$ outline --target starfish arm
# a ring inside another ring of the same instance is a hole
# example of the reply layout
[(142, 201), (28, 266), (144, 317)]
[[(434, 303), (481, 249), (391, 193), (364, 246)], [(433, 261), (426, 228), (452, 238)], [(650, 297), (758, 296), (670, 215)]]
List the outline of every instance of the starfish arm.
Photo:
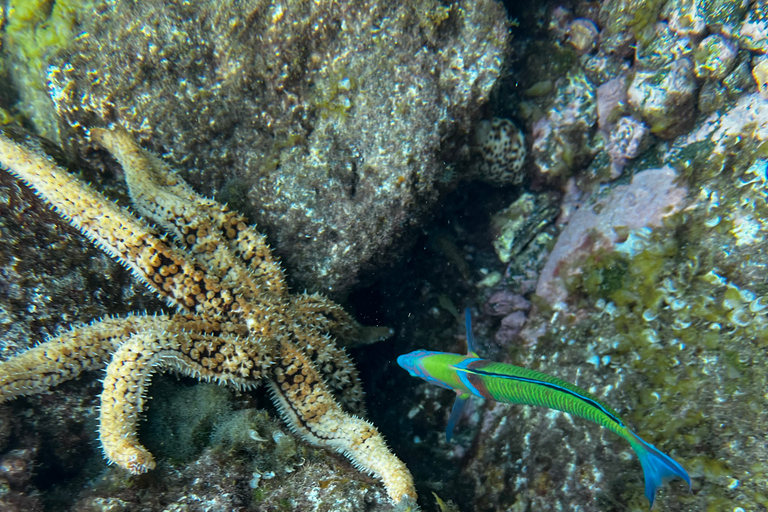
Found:
[(209, 261), (212, 268), (217, 268), (224, 281), (229, 273), (233, 282), (255, 279), (261, 287), (259, 291), (279, 296), (287, 291), (282, 268), (273, 257), (264, 236), (251, 227), (243, 216), (212, 200), (197, 193), (155, 156), (141, 148), (123, 127), (116, 125), (112, 130), (96, 129), (91, 130), (92, 139), (107, 149), (123, 167), (133, 203), (142, 214), (153, 219), (169, 232), (174, 234), (179, 243), (184, 249)]
[(75, 177), (57, 166), (51, 158), (41, 152), (32, 150), (13, 141), (0, 131), (0, 164), (31, 187), (62, 216), (109, 254), (133, 271), (138, 278), (167, 299), (172, 304), (202, 313), (232, 303), (231, 293), (222, 288), (215, 276), (209, 276), (207, 269), (184, 255), (181, 251), (163, 242), (152, 228), (88, 187)]
[(301, 324), (294, 321), (292, 331), (293, 341), (295, 345), (301, 348), (320, 376), (341, 403), (347, 408), (357, 414), (364, 414), (364, 395), (359, 377), (359, 373), (353, 362), (344, 349), (335, 345), (333, 338), (326, 334), (322, 334), (310, 329), (303, 329)]
[(321, 332), (329, 332), (347, 347), (351, 348), (357, 346), (370, 344), (390, 338), (395, 332), (390, 328), (378, 326), (364, 326), (359, 323), (337, 303), (318, 293), (310, 294), (305, 293), (292, 297), (296, 317), (305, 319), (307, 325), (316, 325)]
[(0, 127), (0, 164), (35, 190), (67, 220), (180, 310), (176, 315), (144, 320), (139, 316), (105, 320), (73, 330), (0, 365), (0, 401), (44, 390), (85, 370), (105, 366), (110, 354), (101, 401), (99, 434), (107, 458), (136, 475), (155, 467), (153, 455), (140, 444), (136, 430), (152, 374), (166, 369), (244, 389), (256, 386), (261, 379), (270, 376), (273, 398), (293, 429), (312, 443), (342, 452), (358, 467), (381, 479), (392, 501), (411, 503), (416, 497), (413, 480), (405, 465), (389, 451), (380, 433), (368, 422), (345, 413), (335, 398), (354, 408), (363, 402), (357, 371), (344, 350), (336, 347), (331, 334), (343, 339), (371, 341), (391, 336), (391, 329), (362, 327), (337, 304), (319, 295), (290, 296), (277, 260), (273, 258), (263, 236), (246, 224), (243, 217), (194, 192), (158, 159), (136, 145), (124, 129), (92, 130), (93, 139), (111, 152), (123, 166), (135, 207), (175, 237), (175, 243), (159, 235), (152, 227), (112, 203), (58, 166), (47, 155), (9, 139)]
[(270, 386), (275, 403), (293, 430), (310, 443), (331, 448), (345, 455), (358, 469), (368, 472), (382, 481), (391, 500), (396, 503), (406, 499), (416, 499), (416, 494), (412, 477), (405, 464), (390, 452), (382, 436), (374, 426), (365, 420), (349, 415), (342, 410), (306, 356), (289, 342), (282, 342), (279, 347), (279, 356)]
[(0, 403), (17, 397), (40, 393), (63, 382), (74, 378), (86, 371), (104, 368), (118, 346), (138, 331), (153, 327), (167, 325), (170, 319), (165, 316), (155, 316), (132, 315), (122, 318), (108, 318), (85, 325), (75, 326), (68, 331), (19, 355), (4, 362), (0, 362)]
[[(107, 367), (101, 401), (99, 434), (101, 442), (107, 459), (134, 474), (141, 474), (155, 467), (154, 457), (138, 440), (137, 425), (145, 403), (145, 397), (152, 375), (156, 372), (170, 369), (200, 380), (213, 380), (221, 384), (233, 385), (239, 389), (256, 387), (271, 365), (270, 352), (266, 347), (248, 342), (233, 336), (214, 336), (190, 332), (183, 329), (191, 324), (186, 322), (169, 330), (155, 329), (137, 333), (120, 346)], [(254, 350), (243, 350), (250, 345)]]

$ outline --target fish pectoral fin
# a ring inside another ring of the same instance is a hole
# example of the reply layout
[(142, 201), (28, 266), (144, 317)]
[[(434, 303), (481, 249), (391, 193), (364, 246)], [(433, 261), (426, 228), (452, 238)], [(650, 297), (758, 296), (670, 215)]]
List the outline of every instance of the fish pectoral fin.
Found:
[(446, 428), (446, 440), (450, 442), (453, 430), (458, 420), (461, 416), (464, 410), (467, 401), (470, 396), (470, 393), (462, 393), (457, 391), (457, 396), (452, 408)]
[(465, 308), (465, 323), (467, 346), (467, 355), (474, 358), (479, 358), (476, 352), (475, 346), (475, 342), (473, 333), (471, 317), (471, 312), (469, 308)]

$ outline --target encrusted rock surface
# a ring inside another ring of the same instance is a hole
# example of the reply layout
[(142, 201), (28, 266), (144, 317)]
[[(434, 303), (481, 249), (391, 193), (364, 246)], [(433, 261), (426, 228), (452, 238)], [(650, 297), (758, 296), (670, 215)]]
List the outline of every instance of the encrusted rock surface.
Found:
[(589, 198), (570, 218), (567, 225), (561, 233), (540, 275), (536, 293), (554, 306), (563, 307), (567, 295), (566, 282), (572, 277), (571, 273), (579, 273), (584, 260), (600, 250), (613, 250), (616, 243), (626, 242), (629, 232), (643, 228), (660, 226), (664, 217), (672, 214), (684, 207), (687, 189), (675, 184), (676, 173), (671, 167), (645, 170), (634, 175), (630, 184), (616, 186), (605, 197)]
[(496, 0), (460, 1), (446, 6), (427, 0), (415, 4), (366, 0), (274, 3), (257, 1), (175, 2), (154, 0), (137, 3), (132, 1), (97, 2), (91, 16), (82, 16), (81, 36), (48, 60), (49, 91), (61, 120), (57, 131), (40, 125), (45, 135), (66, 145), (70, 151), (85, 159), (92, 157), (83, 129), (104, 122), (119, 122), (182, 173), (197, 189), (242, 210), (267, 233), (297, 287), (342, 296), (358, 279), (361, 272), (389, 262), (438, 197), (440, 185), (450, 182), (453, 176), (445, 171), (443, 161), (467, 153), (466, 134), (499, 75), (508, 37), (505, 11)]

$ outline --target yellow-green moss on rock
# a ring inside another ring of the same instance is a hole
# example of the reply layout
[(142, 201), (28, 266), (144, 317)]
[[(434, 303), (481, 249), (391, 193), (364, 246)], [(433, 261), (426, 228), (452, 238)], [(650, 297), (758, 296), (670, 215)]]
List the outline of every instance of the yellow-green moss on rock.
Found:
[(24, 114), (32, 120), (42, 135), (53, 140), (58, 140), (57, 122), (54, 117), (51, 102), (46, 89), (46, 69), (51, 56), (66, 46), (76, 37), (79, 21), (83, 15), (93, 16), (94, 0), (8, 0), (3, 46), (3, 67), (10, 70), (16, 87), (20, 94), (20, 108)]

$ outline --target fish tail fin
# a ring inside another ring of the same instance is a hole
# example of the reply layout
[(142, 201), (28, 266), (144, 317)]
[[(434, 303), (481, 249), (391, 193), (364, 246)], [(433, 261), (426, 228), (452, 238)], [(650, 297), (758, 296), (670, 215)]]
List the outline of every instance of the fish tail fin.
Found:
[(630, 434), (628, 439), (632, 447), (638, 456), (644, 472), (645, 482), (645, 494), (650, 503), (651, 508), (653, 507), (656, 490), (662, 483), (676, 477), (683, 479), (688, 484), (690, 492), (691, 484), (690, 477), (684, 468), (677, 462), (669, 456), (665, 454), (649, 443), (645, 441), (633, 432), (627, 429), (627, 432)]

